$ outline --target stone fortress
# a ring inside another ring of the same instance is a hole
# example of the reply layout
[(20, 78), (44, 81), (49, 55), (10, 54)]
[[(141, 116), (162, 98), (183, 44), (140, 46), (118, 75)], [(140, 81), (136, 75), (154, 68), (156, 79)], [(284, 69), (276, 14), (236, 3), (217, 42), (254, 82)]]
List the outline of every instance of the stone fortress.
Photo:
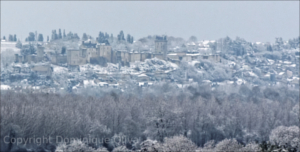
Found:
[(99, 61), (101, 64), (101, 60), (105, 60), (105, 62), (115, 63), (119, 63), (123, 66), (127, 66), (131, 63), (129, 62), (141, 61), (145, 61), (145, 59), (150, 59), (156, 57), (156, 58), (165, 60), (166, 59), (167, 49), (167, 41), (166, 36), (161, 37), (157, 36), (155, 42), (155, 53), (134, 52), (119, 50), (112, 50), (112, 49), (108, 42), (104, 43), (92, 43), (91, 41), (87, 42), (82, 41), (82, 43), (79, 49), (71, 49), (67, 50), (67, 61), (68, 65), (73, 66), (84, 65), (82, 64), (90, 63), (93, 61)]
[[(22, 45), (23, 54), (21, 51), (21, 55), (15, 53), (15, 63), (38, 63), (37, 65), (33, 65), (29, 68), (32, 72), (44, 74), (51, 77), (52, 70), (48, 61), (53, 64), (60, 65), (67, 65), (70, 70), (79, 69), (79, 65), (82, 65), (90, 63), (93, 64), (98, 64), (102, 66), (106, 66), (108, 62), (109, 63), (119, 64), (119, 66), (130, 66), (130, 63), (137, 61), (145, 61), (146, 59), (157, 58), (163, 60), (167, 60), (172, 62), (178, 64), (182, 61), (186, 61), (187, 62), (199, 59), (207, 59), (212, 60), (216, 62), (221, 62), (221, 57), (217, 54), (204, 55), (199, 53), (177, 52), (168, 52), (168, 41), (166, 36), (156, 36), (155, 41), (155, 48), (154, 52), (134, 52), (127, 50), (113, 50), (108, 41), (105, 41), (105, 43), (95, 43), (90, 40), (82, 41), (78, 49), (70, 49), (66, 48), (66, 54), (63, 54), (55, 52), (51, 52), (45, 53), (43, 46), (38, 44), (34, 45)], [(16, 64), (14, 67), (14, 71), (19, 73), (24, 70), (20, 66), (20, 64)], [(46, 60), (46, 63), (41, 64), (39, 63)]]
[[(25, 53), (20, 55), (19, 54), (15, 54), (15, 63), (22, 63), (29, 62), (27, 63), (35, 62), (33, 63), (40, 62), (43, 60), (44, 56), (44, 47), (40, 46), (36, 46), (36, 54)], [(30, 51), (32, 49), (30, 45), (24, 45), (22, 49), (26, 49)]]

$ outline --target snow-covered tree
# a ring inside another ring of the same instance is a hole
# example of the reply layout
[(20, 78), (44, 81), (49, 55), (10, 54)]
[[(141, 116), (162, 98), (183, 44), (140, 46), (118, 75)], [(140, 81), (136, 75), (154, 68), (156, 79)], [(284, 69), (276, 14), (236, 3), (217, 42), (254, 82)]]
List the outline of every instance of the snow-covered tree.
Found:
[(189, 139), (181, 135), (179, 136), (175, 136), (167, 138), (165, 138), (163, 144), (161, 146), (163, 151), (195, 151), (197, 149), (197, 145), (194, 143)]
[(295, 126), (286, 127), (284, 126), (279, 126), (271, 131), (271, 133), (269, 137), (271, 144), (280, 145), (278, 146), (288, 145), (294, 148), (298, 146), (298, 147), (300, 146), (299, 127)]
[(214, 150), (217, 151), (238, 151), (242, 149), (243, 147), (242, 145), (238, 143), (236, 139), (232, 138), (234, 139), (225, 139), (221, 141), (217, 144), (216, 145)]
[(56, 151), (61, 151), (76, 152), (84, 152), (88, 151), (92, 152), (96, 150), (91, 147), (87, 146), (88, 145), (80, 140), (73, 140), (69, 143), (71, 144), (66, 144), (65, 142), (59, 143), (59, 145), (57, 147)]

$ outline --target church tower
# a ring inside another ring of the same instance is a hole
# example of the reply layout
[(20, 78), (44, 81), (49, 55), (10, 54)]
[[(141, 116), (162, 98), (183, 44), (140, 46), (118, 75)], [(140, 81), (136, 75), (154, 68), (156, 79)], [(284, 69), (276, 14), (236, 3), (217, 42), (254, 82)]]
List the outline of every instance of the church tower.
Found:
[(156, 36), (155, 43), (155, 53), (158, 54), (163, 54), (164, 59), (166, 59), (167, 49), (167, 37), (165, 36), (160, 37), (162, 36)]

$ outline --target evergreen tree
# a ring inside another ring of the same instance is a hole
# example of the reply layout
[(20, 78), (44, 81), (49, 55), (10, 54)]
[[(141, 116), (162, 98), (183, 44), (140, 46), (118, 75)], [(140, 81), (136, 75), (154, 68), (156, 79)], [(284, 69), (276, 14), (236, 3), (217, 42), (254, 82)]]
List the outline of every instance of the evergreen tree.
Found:
[(17, 40), (16, 34), (15, 33), (13, 40), (14, 41), (16, 42)]
[(71, 31), (67, 34), (67, 39), (72, 39), (74, 35), (73, 34)]
[(127, 42), (132, 44), (134, 39), (133, 36), (132, 37), (129, 33), (127, 36), (126, 42), (127, 40)]
[(282, 50), (283, 45), (283, 41), (281, 37), (277, 38), (276, 37), (275, 46), (275, 50), (278, 51)]
[(76, 34), (78, 33), (74, 33), (74, 34), (73, 38), (78, 39), (80, 39), (78, 35)]
[(55, 30), (52, 30), (51, 39), (51, 40), (55, 40), (54, 31)]
[(47, 42), (49, 42), (49, 36), (47, 36)]
[(215, 52), (217, 49), (217, 43), (215, 41), (214, 43), (210, 43), (208, 44), (209, 46), (212, 50), (213, 51)]
[(127, 36), (127, 42), (130, 43), (131, 43), (131, 37), (129, 33)]
[(119, 35), (118, 36), (118, 41), (124, 41), (125, 40), (123, 31), (120, 31)]
[(16, 44), (16, 47), (21, 49), (22, 48), (22, 44), (19, 39)]
[(6, 40), (6, 38), (7, 37), (3, 36), (3, 40)]
[(28, 37), (27, 40), (28, 41), (35, 41), (35, 34), (32, 32), (30, 32)]
[(105, 38), (106, 40), (109, 39), (109, 36), (106, 32), (105, 34)]
[(37, 35), (38, 37), (37, 32), (38, 31), (35, 31), (34, 37), (34, 41), (37, 40)]
[(85, 33), (83, 33), (82, 40), (85, 41), (88, 39), (87, 34)]
[(39, 34), (38, 39), (38, 41), (43, 42), (43, 34)]
[(55, 40), (59, 37), (58, 36), (56, 32), (56, 30), (53, 30), (52, 33), (52, 38), (50, 39)]
[(110, 39), (112, 43), (113, 41), (113, 34), (111, 34)]
[(100, 43), (104, 43), (105, 39), (105, 37), (104, 32), (103, 34), (100, 30), (98, 37), (98, 42)]
[(197, 37), (193, 36), (192, 35), (189, 39), (189, 41), (196, 42), (197, 41)]
[(267, 51), (273, 52), (272, 46), (270, 45), (267, 46)]
[(62, 36), (61, 29), (59, 29), (58, 39), (62, 39)]
[(9, 35), (8, 41), (14, 41), (13, 36), (11, 35)]
[(65, 30), (63, 32), (63, 38), (65, 38), (66, 37)]

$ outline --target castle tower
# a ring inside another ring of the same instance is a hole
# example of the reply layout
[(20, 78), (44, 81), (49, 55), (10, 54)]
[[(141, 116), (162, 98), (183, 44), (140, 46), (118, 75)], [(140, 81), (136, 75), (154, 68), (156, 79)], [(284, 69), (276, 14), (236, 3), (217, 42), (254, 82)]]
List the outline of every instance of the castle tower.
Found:
[(160, 37), (162, 36), (156, 36), (155, 43), (155, 53), (158, 54), (163, 54), (163, 58), (166, 59), (167, 49), (167, 37), (165, 36)]
[(44, 52), (44, 47), (40, 46), (37, 46), (37, 61), (39, 62), (43, 60)]

